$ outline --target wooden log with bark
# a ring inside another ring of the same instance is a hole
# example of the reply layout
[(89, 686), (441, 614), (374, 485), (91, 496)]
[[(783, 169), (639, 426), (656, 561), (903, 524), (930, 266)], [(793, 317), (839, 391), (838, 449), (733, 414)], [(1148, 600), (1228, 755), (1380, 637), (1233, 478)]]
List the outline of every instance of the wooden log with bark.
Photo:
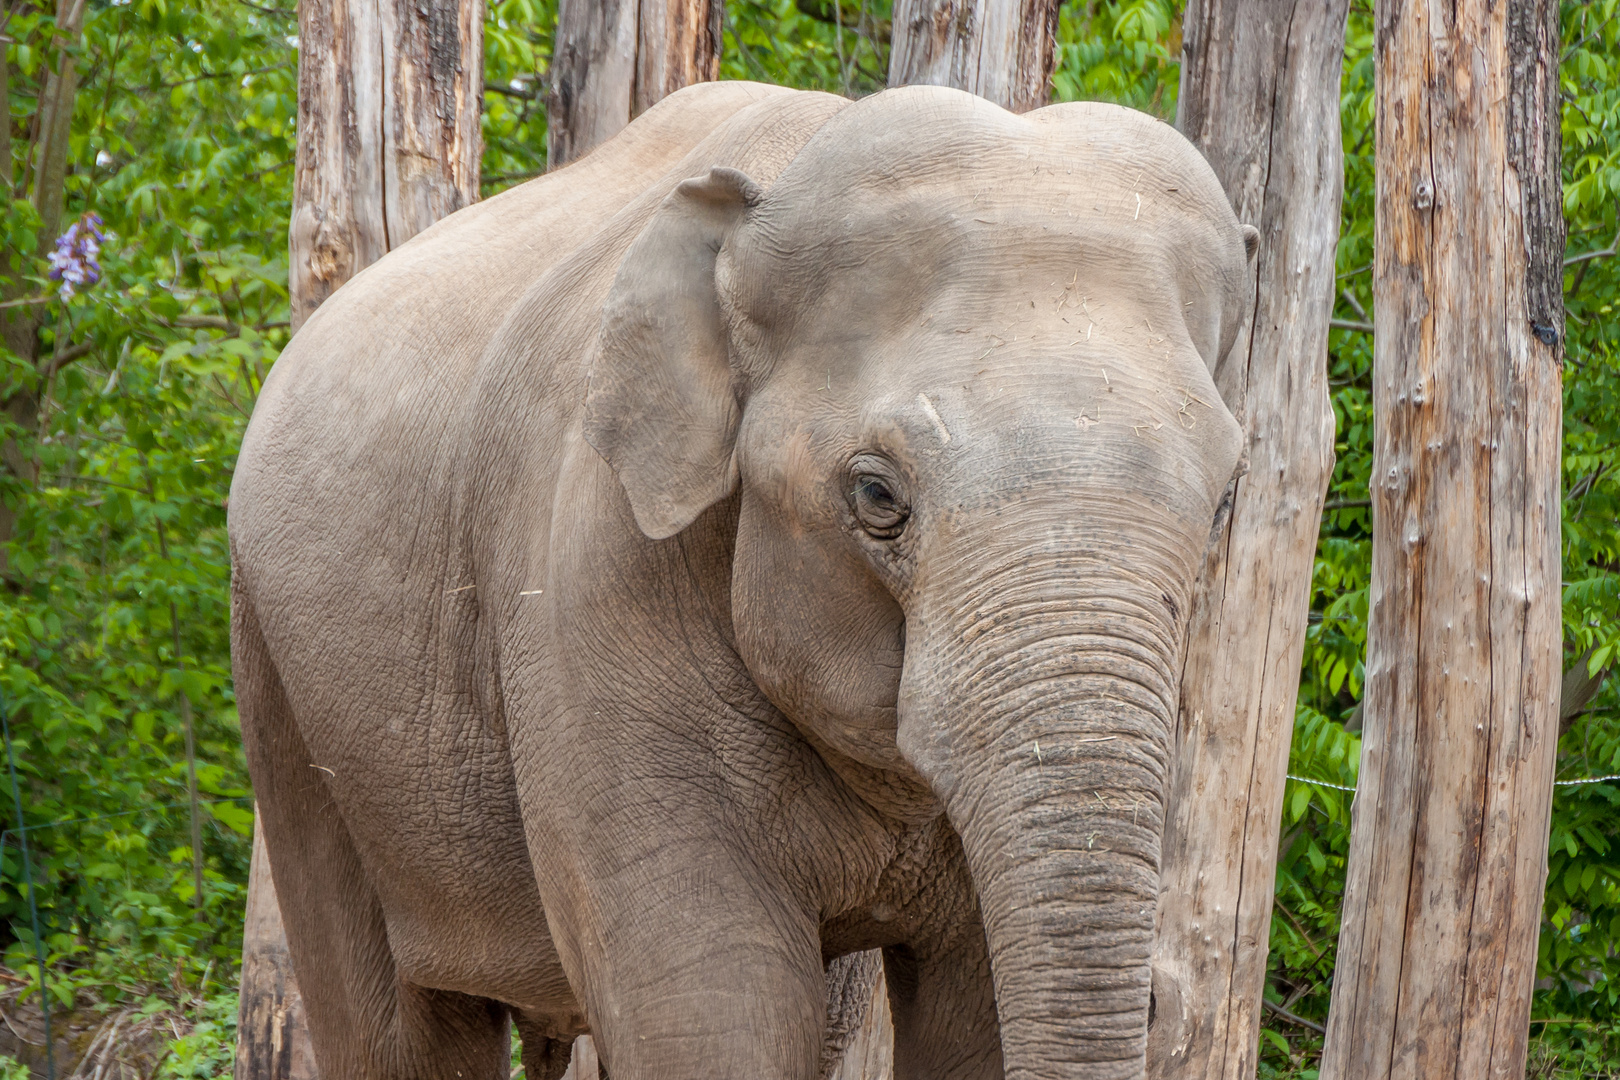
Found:
[(235, 1080), (314, 1080), (317, 1074), (302, 1005), (282, 923), (266, 850), (256, 814), (244, 926), (244, 947), (240, 983), (239, 1021), (235, 1068)]
[(556, 168), (574, 161), (622, 130), (634, 117), (674, 91), (691, 84), (718, 78), (723, 25), (723, 0), (560, 0), (548, 99), (548, 167)]
[[(436, 221), (478, 199), (481, 139), (483, 5), (477, 0), (304, 0), (299, 6), (299, 124), (292, 221), (289, 230), (291, 325), (295, 332), (323, 301), (352, 276)], [(270, 863), (256, 824), (247, 900), (235, 1080), (312, 1080), (317, 1073), (275, 894)]]
[(1054, 66), (1059, 0), (895, 0), (891, 28), (891, 50), (888, 85), (947, 85), (972, 92), (1013, 111), (1024, 112), (1047, 105)]
[[(32, 141), (25, 148), (22, 176), (14, 175), (13, 132), (10, 125), (0, 125), (0, 163), (4, 170), (5, 197), (27, 198), (39, 217), (36, 252), (8, 252), (0, 267), (16, 256), (46, 255), (61, 231), (71, 125), (79, 82), (78, 63), (87, 0), (55, 0), (55, 31), (35, 86), (26, 71), (13, 72), (0, 55), (0, 101), (11, 111), (12, 84), (19, 83), (23, 98), (34, 96), (34, 115), (21, 125)], [(32, 378), (11, 378), (0, 406), (9, 421), (26, 434), (39, 429), (43, 391), (62, 367), (89, 353), (89, 346), (68, 346), (64, 341), (48, 351), (41, 344), (41, 330), (45, 328), (46, 307), (24, 300), (37, 289), (23, 274), (0, 269), (0, 299), (13, 305), (0, 312), (0, 340), (25, 366), (33, 368)], [(15, 438), (0, 442), (0, 467), (30, 488), (37, 481), (38, 463)], [(13, 538), (15, 508), (0, 500), (0, 576), (11, 576), (4, 545)]]
[(304, 0), (299, 6), (299, 124), (292, 221), (290, 231), (292, 327), (294, 331), (343, 282), (432, 223), (477, 199), (481, 150), (482, 6), (455, 0)]
[(1179, 128), (1206, 154), (1241, 220), (1258, 228), (1254, 311), (1217, 374), (1217, 386), (1246, 431), (1247, 470), (1230, 489), (1230, 512), (1209, 554), (1189, 626), (1169, 792), (1154, 959), (1155, 1005), (1148, 1072), (1158, 1080), (1253, 1077), (1256, 1065), (1280, 819), (1322, 504), (1333, 468), (1334, 419), (1327, 388), (1327, 352), (1342, 185), (1339, 90), (1348, 0), (1193, 0), (1186, 9)]
[(1321, 1071), (1328, 1079), (1520, 1077), (1524, 1071), (1545, 874), (1561, 683), (1560, 487), (1563, 223), (1561, 218), (1558, 5), (1552, 0), (1463, 0), (1447, 5), (1377, 0), (1375, 62), (1377, 90), (1373, 516), (1373, 549), (1363, 745), (1333, 995)]

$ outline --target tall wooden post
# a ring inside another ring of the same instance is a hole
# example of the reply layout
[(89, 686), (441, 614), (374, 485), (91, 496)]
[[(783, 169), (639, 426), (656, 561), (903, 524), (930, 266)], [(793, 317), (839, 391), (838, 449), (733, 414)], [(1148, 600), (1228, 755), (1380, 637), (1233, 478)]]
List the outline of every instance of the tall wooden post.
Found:
[(967, 90), (1015, 112), (1025, 112), (1048, 104), (1054, 62), (1059, 0), (894, 0), (888, 85), (941, 85)]
[[(293, 211), (289, 232), (291, 325), (294, 333), (323, 301), (358, 271), (443, 217), (478, 199), (481, 143), (483, 4), (476, 0), (301, 0), (299, 7), (299, 116)], [(265, 848), (256, 826), (245, 930), (235, 1080), (314, 1080), (315, 1067)]]
[(244, 948), (240, 989), (238, 1041), (236, 1049), (235, 1080), (315, 1080), (317, 1073), (302, 1003), (288, 949), (257, 811), (244, 924)]
[(636, 115), (683, 86), (718, 78), (723, 25), (723, 0), (560, 0), (548, 103), (548, 167), (567, 165), (617, 133)]
[(1561, 220), (1558, 4), (1553, 0), (1378, 0), (1375, 14), (1377, 91), (1373, 517), (1374, 531), (1363, 750), (1335, 980), (1322, 1072), (1330, 1080), (1414, 1077), (1454, 1080), (1523, 1076), (1545, 873), (1560, 686), (1560, 485), (1563, 225)]
[(299, 119), (293, 214), (290, 231), (292, 327), (295, 331), (320, 303), (355, 273), (444, 216), (477, 199), (481, 150), (482, 6), (472, 0), (300, 0)]
[(1257, 288), (1251, 318), (1216, 376), (1220, 391), (1246, 429), (1247, 472), (1236, 481), (1224, 534), (1212, 547), (1189, 628), (1164, 844), (1155, 953), (1155, 1011), (1148, 1072), (1159, 1080), (1245, 1080), (1255, 1073), (1280, 820), (1322, 503), (1333, 468), (1334, 418), (1328, 396), (1326, 365), (1342, 187), (1339, 88), (1348, 0), (1191, 0), (1185, 12), (1179, 128), (1206, 154), (1241, 220), (1259, 228), (1260, 240), (1252, 266)]

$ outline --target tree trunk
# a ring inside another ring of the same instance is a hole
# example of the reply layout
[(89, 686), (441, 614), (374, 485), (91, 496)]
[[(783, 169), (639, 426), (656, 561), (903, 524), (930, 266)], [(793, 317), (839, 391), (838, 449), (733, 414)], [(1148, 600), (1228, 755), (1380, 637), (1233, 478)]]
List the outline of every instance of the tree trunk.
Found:
[(723, 0), (560, 0), (548, 105), (548, 168), (560, 167), (580, 157), (621, 130), (633, 117), (674, 91), (693, 83), (717, 79), (723, 27)]
[(292, 324), (294, 331), (342, 282), (438, 220), (477, 199), (481, 147), (482, 7), (470, 0), (424, 0), (410, 3), (385, 0), (303, 0), (299, 7), (299, 138), (290, 240)]
[[(289, 232), (291, 325), (294, 332), (348, 278), (446, 215), (478, 199), (481, 147), (483, 4), (478, 0), (303, 0), (299, 5), (299, 120), (293, 210)], [(235, 1077), (239, 1080), (314, 1080), (315, 1066), (275, 895), (267, 852), (256, 828), (247, 903)]]
[(255, 830), (244, 924), (244, 946), (235, 1073), (236, 1080), (312, 1080), (317, 1076), (300, 994), (297, 989), (263, 839), (255, 811)]
[[(78, 84), (76, 50), (82, 30), (87, 0), (56, 0), (56, 65), (41, 73), (42, 83), (33, 125), (34, 144), (28, 148), (20, 190), (12, 185), (11, 131), (6, 131), (4, 163), (9, 197), (26, 195), (41, 217), (37, 252), (17, 253), (27, 255), (49, 253), (60, 233), (71, 125)], [(0, 339), (15, 355), (34, 368), (34, 379), (11, 381), (1, 405), (9, 421), (30, 435), (39, 429), (42, 390), (56, 371), (54, 356), (40, 357), (39, 336), (46, 308), (27, 305), (0, 312)], [(15, 439), (7, 439), (0, 447), (0, 465), (30, 487), (37, 479), (37, 463)], [(4, 546), (13, 537), (16, 511), (0, 501), (0, 576), (9, 573)], [(35, 287), (18, 275), (0, 274), (0, 298), (11, 301), (27, 296)], [(9, 109), (9, 84), (0, 100)]]
[(1448, 5), (1379, 0), (1376, 7), (1377, 149), (1375, 289), (1373, 551), (1363, 751), (1333, 996), (1321, 1075), (1329, 1079), (1522, 1077), (1545, 875), (1560, 682), (1560, 489), (1563, 223), (1561, 218), (1558, 5), (1551, 0), (1464, 0)]
[(1348, 0), (1193, 0), (1185, 12), (1179, 127), (1208, 157), (1241, 219), (1260, 229), (1260, 243), (1252, 268), (1258, 285), (1252, 316), (1217, 375), (1218, 388), (1246, 429), (1247, 472), (1236, 482), (1224, 534), (1211, 550), (1189, 628), (1162, 865), (1155, 956), (1156, 1004), (1149, 1073), (1159, 1079), (1248, 1078), (1255, 1073), (1281, 810), (1322, 504), (1333, 468), (1334, 418), (1328, 396), (1326, 365), (1342, 187), (1339, 88)]
[(894, 0), (888, 85), (938, 85), (967, 90), (1015, 112), (1024, 112), (1047, 105), (1055, 59), (1055, 40), (1060, 0)]

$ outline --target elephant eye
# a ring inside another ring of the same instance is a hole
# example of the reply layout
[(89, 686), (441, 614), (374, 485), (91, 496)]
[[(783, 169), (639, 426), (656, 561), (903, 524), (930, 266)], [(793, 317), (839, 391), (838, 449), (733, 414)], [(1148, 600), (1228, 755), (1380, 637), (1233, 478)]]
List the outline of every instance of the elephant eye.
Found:
[(888, 480), (875, 475), (864, 474), (855, 476), (855, 488), (852, 494), (856, 515), (865, 531), (878, 539), (894, 539), (903, 530), (909, 512), (894, 493)]

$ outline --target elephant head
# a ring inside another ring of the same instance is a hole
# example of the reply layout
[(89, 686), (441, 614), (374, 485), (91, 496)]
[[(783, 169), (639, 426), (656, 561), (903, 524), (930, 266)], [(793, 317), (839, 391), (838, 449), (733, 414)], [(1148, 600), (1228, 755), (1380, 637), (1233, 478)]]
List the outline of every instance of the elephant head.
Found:
[(871, 804), (900, 817), (945, 812), (963, 841), (989, 944), (1009, 1077), (1134, 1077), (1143, 1068), (1165, 779), (1186, 615), (1219, 504), (1239, 462), (1240, 428), (1218, 395), (1211, 372), (1235, 339), (1251, 289), (1246, 265), (1256, 234), (1239, 226), (1208, 164), (1169, 126), (1115, 106), (1065, 104), (1018, 117), (968, 95), (936, 87), (886, 91), (838, 112), (766, 189), (723, 167), (674, 190), (625, 257), (607, 305), (587, 396), (586, 437), (617, 473), (642, 531), (654, 539), (673, 536), (720, 499), (739, 499), (732, 614), (739, 654), (767, 695)]

